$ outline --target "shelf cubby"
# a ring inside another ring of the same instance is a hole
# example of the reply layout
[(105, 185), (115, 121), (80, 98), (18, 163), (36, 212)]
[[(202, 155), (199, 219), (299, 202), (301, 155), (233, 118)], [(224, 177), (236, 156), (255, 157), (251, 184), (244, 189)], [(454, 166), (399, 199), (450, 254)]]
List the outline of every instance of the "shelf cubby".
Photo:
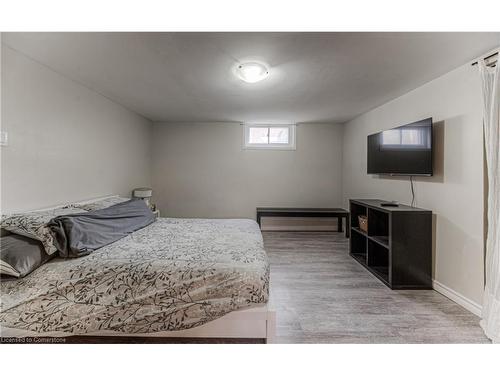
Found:
[(389, 270), (390, 269), (389, 248), (381, 245), (377, 242), (370, 238), (368, 240), (367, 263), (366, 261), (367, 266), (373, 270), (375, 275), (380, 278), (386, 283), (390, 283), (391, 281)]
[(350, 240), (351, 245), (350, 250), (350, 255), (363, 264), (366, 264), (367, 260), (367, 245), (366, 236), (360, 231), (352, 230)]
[(358, 231), (364, 232), (359, 229), (359, 224), (358, 217), (362, 215), (367, 217), (367, 207), (359, 205), (351, 205), (350, 208), (350, 212), (351, 228)]
[(372, 208), (368, 208), (368, 235), (372, 236), (389, 237), (389, 213)]

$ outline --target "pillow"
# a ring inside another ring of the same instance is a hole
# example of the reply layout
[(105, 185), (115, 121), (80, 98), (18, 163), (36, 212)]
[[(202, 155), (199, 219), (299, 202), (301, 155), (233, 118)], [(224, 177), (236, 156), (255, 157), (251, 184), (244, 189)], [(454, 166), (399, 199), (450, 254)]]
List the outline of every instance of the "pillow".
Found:
[(108, 197), (100, 199), (87, 203), (77, 203), (71, 204), (71, 207), (82, 209), (86, 211), (92, 211), (97, 210), (104, 209), (122, 202), (128, 201), (131, 199), (118, 196), (111, 196), (113, 197)]
[(16, 277), (23, 277), (30, 273), (55, 256), (56, 255), (47, 255), (41, 242), (21, 235), (12, 234), (1, 238), (0, 245), (0, 272), (2, 276), (6, 275)]
[(1, 228), (14, 233), (27, 237), (41, 241), (48, 255), (55, 253), (57, 250), (53, 243), (53, 238), (46, 224), (53, 218), (57, 216), (86, 212), (85, 210), (71, 207), (61, 208), (40, 211), (36, 211), (2, 216), (1, 224)]

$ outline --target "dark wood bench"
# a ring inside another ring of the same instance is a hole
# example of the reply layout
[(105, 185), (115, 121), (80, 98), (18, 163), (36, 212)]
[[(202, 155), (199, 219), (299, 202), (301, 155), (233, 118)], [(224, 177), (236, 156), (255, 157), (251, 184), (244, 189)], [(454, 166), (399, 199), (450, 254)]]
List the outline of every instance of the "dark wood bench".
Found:
[(349, 222), (350, 224), (349, 213), (347, 210), (340, 208), (281, 208), (259, 207), (256, 210), (256, 218), (257, 222), (261, 227), (261, 218), (265, 216), (272, 217), (331, 217), (339, 219), (337, 229), (339, 233), (343, 231), (342, 219), (345, 219), (346, 223), (346, 228), (345, 233), (346, 237), (349, 237)]

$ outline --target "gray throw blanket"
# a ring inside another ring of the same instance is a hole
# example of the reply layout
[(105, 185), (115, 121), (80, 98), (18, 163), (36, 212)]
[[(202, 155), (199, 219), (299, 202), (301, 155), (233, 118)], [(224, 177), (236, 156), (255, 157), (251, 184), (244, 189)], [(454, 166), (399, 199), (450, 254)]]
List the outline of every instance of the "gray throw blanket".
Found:
[(156, 218), (152, 212), (142, 200), (132, 200), (114, 205), (104, 209), (83, 213), (59, 216), (54, 218), (47, 224), (54, 238), (54, 243), (58, 250), (60, 256), (67, 258), (78, 257), (89, 254), (93, 251), (118, 240), (137, 230), (142, 228), (154, 222)]

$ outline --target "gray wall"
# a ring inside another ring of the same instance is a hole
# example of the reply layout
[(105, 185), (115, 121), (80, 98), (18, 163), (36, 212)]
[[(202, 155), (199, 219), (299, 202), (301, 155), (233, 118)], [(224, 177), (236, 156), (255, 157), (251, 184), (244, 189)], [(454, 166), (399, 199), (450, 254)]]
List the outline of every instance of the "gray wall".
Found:
[(260, 206), (338, 206), (341, 201), (341, 188), (342, 126), (329, 124), (300, 124), (297, 128), (297, 151), (256, 150), (242, 150), (243, 130), (239, 123), (155, 123), (153, 133), (153, 184), (155, 199), (164, 216), (185, 217), (238, 217), (255, 218), (255, 207)]
[(482, 301), (484, 267), (483, 262), (483, 172), (482, 109), (479, 79), (476, 69), (467, 64), (401, 97), (360, 116), (345, 124), (344, 135), (343, 175), (343, 203), (347, 207), (349, 197), (378, 198), (409, 203), (411, 198), (408, 178), (370, 176), (366, 174), (366, 138), (368, 134), (428, 117), (433, 117), (435, 128), (435, 176), (415, 178), (416, 205), (431, 210), (435, 213), (435, 232), (434, 277), (437, 282), (478, 304)]
[(134, 187), (150, 184), (150, 148), (152, 123), (92, 91), (54, 72), (6, 46), (2, 45), (2, 71), (1, 75), (2, 101), (2, 129), (9, 134), (9, 145), (1, 148), (1, 193), (2, 210), (6, 212), (37, 208), (110, 194), (128, 195)]

